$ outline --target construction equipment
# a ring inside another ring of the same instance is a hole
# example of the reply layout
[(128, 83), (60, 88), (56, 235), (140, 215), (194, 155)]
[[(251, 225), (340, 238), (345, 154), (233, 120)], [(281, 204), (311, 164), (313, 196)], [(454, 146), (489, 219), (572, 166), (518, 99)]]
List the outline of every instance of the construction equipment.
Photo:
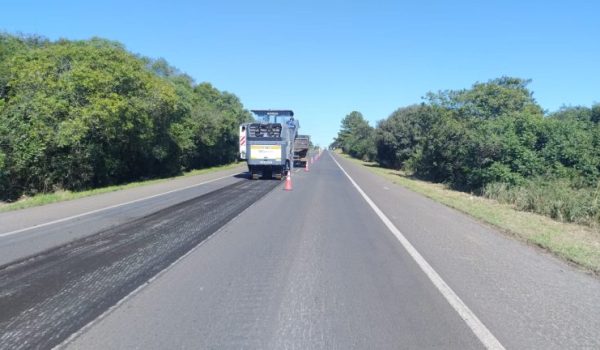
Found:
[(290, 110), (251, 110), (259, 118), (254, 122), (242, 124), (240, 127), (240, 159), (246, 159), (252, 179), (276, 177), (280, 181), (290, 169), (293, 163), (294, 151), (294, 141), (296, 138), (299, 127), (298, 121), (294, 119), (294, 113)]
[(308, 158), (307, 158), (309, 150), (310, 142), (310, 135), (298, 135), (294, 142), (294, 166), (304, 167), (307, 162)]

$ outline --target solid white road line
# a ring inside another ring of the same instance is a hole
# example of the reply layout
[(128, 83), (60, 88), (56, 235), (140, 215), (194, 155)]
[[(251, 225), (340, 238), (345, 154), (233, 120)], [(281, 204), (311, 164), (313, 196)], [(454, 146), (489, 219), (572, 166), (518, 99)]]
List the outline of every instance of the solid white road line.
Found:
[(177, 189), (153, 195), (122, 203), (102, 208), (67, 217), (32, 226), (27, 227), (20, 229), (4, 233), (0, 233), (0, 238), (24, 232), (30, 230), (39, 228), (63, 222), (108, 210), (150, 199), (161, 196), (180, 191), (210, 183), (227, 178), (234, 176), (232, 175), (225, 176)]
[(386, 216), (350, 176), (332, 155), (328, 153), (329, 155), (377, 215), (400, 242), (405, 249), (431, 281), (468, 326), (487, 349), (500, 349), (506, 349), (459, 297), (447, 284), (442, 278)]

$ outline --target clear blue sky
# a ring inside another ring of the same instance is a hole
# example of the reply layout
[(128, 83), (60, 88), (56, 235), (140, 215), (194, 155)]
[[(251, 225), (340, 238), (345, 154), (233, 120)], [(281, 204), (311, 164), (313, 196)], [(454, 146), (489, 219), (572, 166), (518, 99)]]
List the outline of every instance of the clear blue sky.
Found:
[(361, 111), (373, 124), (401, 106), (419, 102), (427, 91), (465, 88), (476, 82), (507, 75), (533, 79), (534, 96), (545, 109), (552, 111), (563, 105), (589, 105), (600, 100), (600, 1), (576, 1), (379, 1), (178, 1), (49, 1), (9, 0), (0, 5), (0, 30), (12, 33), (38, 34), (51, 38), (83, 39), (97, 36), (120, 41), (131, 51), (152, 57), (163, 57), (199, 82), (208, 81), (218, 88), (237, 94), (247, 108), (292, 108), (300, 120), (303, 133), (310, 133), (319, 144), (328, 145), (337, 132), (341, 118), (352, 110)]

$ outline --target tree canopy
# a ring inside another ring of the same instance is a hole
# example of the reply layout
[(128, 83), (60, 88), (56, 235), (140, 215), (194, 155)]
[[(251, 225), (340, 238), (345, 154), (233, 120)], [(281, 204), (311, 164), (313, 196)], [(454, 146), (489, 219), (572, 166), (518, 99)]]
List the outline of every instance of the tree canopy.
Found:
[(53, 42), (36, 37), (21, 37), (3, 34), (0, 38), (0, 200), (15, 199), (22, 195), (64, 189), (76, 190), (153, 177), (174, 175), (186, 170), (230, 162), (236, 159), (238, 125), (251, 117), (237, 97), (229, 93), (219, 91), (207, 83), (197, 84), (189, 77), (168, 64), (164, 59), (153, 60), (131, 54), (119, 43), (97, 38), (80, 41), (61, 40)]
[[(476, 83), (469, 89), (444, 91), (428, 93), (423, 103), (397, 109), (387, 118), (378, 122), (370, 138), (355, 125), (368, 125), (359, 112), (353, 112), (342, 120), (342, 127), (334, 143), (350, 155), (361, 158), (368, 152), (357, 152), (356, 144), (360, 145), (359, 149), (366, 150), (375, 145), (374, 159), (384, 166), (404, 169), (423, 179), (446, 183), (456, 189), (484, 194), (491, 193), (492, 188), (502, 188), (514, 194), (510, 201), (517, 201), (528, 191), (532, 193), (529, 203), (522, 206), (531, 209), (545, 201), (543, 213), (557, 217), (585, 217), (585, 221), (600, 221), (600, 105), (565, 107), (547, 115), (535, 100), (528, 86), (529, 80), (510, 77), (503, 77), (483, 83)], [(590, 194), (584, 202), (568, 204), (565, 196), (581, 196), (581, 192)], [(564, 191), (538, 191), (549, 186), (556, 188), (561, 187)], [(576, 211), (580, 214), (566, 214)]]
[(334, 146), (342, 148), (343, 151), (355, 157), (368, 160), (373, 159), (375, 155), (374, 138), (374, 130), (360, 112), (354, 111), (344, 117), (341, 123), (341, 128), (334, 142)]

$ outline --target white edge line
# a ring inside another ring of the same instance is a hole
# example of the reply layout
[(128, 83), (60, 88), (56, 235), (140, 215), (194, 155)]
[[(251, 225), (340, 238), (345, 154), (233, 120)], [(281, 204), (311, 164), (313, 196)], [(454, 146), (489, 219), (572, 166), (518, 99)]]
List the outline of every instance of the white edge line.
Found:
[[(98, 323), (104, 319), (111, 313), (124, 303), (133, 297), (155, 281), (157, 279), (172, 269), (178, 263), (194, 252), (224, 229), (228, 224), (237, 218), (255, 204), (264, 199), (269, 192), (267, 193), (247, 207), (245, 208), (239, 213), (195, 246), (186, 253), (178, 258), (162, 270), (143, 283), (106, 310), (60, 343), (51, 349), (54, 350), (63, 349)], [(219, 179), (209, 180), (211, 181), (215, 181)]]
[(505, 348), (498, 340), (441, 277), (405, 237), (350, 176), (343, 168), (335, 158), (331, 154), (329, 155), (346, 176), (361, 195), (382, 221), (400, 242), (405, 249), (444, 297), (465, 322), (475, 335), (487, 349), (501, 350)]
[(90, 211), (67, 217), (31, 226), (8, 232), (4, 233), (0, 233), (0, 238), (1, 238), (31, 230), (67, 221), (85, 216), (131, 204), (161, 196), (180, 191), (203, 185), (227, 178), (234, 176), (235, 174), (225, 176), (213, 179), (192, 185), (157, 194), (122, 203), (110, 206), (97, 209)]

